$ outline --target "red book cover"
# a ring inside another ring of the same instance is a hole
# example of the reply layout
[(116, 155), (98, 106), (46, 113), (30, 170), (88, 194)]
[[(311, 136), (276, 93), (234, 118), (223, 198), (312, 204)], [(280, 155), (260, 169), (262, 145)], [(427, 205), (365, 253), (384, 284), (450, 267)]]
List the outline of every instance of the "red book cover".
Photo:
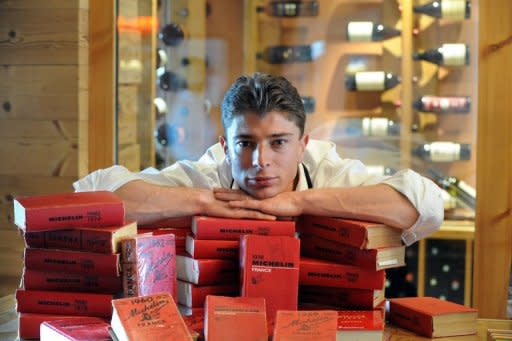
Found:
[(376, 290), (370, 289), (342, 288), (319, 286), (305, 286), (301, 285), (299, 288), (299, 301), (303, 302), (319, 304), (330, 306), (337, 309), (343, 308), (362, 309), (371, 310), (375, 308), (385, 300), (384, 291), (383, 289)]
[(192, 231), (196, 239), (231, 240), (239, 240), (241, 235), (253, 234), (260, 235), (287, 236), (294, 237), (295, 233), (295, 221), (289, 221), (254, 220), (223, 218), (200, 216), (194, 216), (192, 224)]
[(182, 281), (178, 281), (178, 303), (187, 307), (197, 308), (198, 307), (203, 307), (207, 295), (236, 296), (239, 294), (239, 286), (238, 282), (234, 282), (226, 284), (221, 284), (205, 286), (200, 286), (190, 283)]
[(192, 216), (184, 216), (182, 217), (177, 217), (167, 218), (153, 223), (139, 226), (142, 229), (165, 228), (186, 229), (190, 229), (192, 222)]
[(185, 229), (167, 228), (159, 228), (159, 229), (152, 231), (153, 235), (172, 234), (175, 236), (175, 243), (177, 250), (178, 248), (185, 249), (186, 242), (186, 238), (191, 232), (190, 228)]
[(62, 273), (25, 269), (23, 276), (23, 286), (25, 290), (67, 291), (105, 293), (114, 294), (119, 293), (123, 290), (121, 277), (112, 277), (92, 275), (86, 275), (67, 273)]
[(19, 337), (23, 340), (36, 339), (40, 339), (40, 325), (45, 321), (51, 321), (67, 319), (71, 319), (77, 321), (90, 317), (82, 316), (72, 316), (62, 315), (46, 314), (24, 313), (19, 313)]
[(174, 234), (169, 234), (156, 236), (148, 234), (142, 234), (135, 237), (123, 241), (122, 246), (123, 276), (123, 286), (125, 296), (141, 296), (166, 292), (176, 298), (176, 256)]
[(267, 316), (270, 322), (274, 321), (277, 310), (297, 310), (298, 294), (300, 250), (300, 241), (292, 237), (270, 236), (245, 235), (241, 237), (240, 248), (241, 295), (245, 297), (261, 297), (265, 298), (267, 310)]
[(338, 318), (337, 335), (339, 340), (354, 340), (377, 341), (382, 341), (384, 329), (384, 320), (382, 311), (378, 310), (371, 311), (338, 311)]
[(329, 217), (313, 216), (303, 216), (299, 225), (302, 233), (310, 234), (341, 243), (346, 244), (363, 249), (368, 249), (397, 246), (402, 246), (401, 235), (401, 230), (378, 223)]
[(35, 249), (29, 248), (25, 250), (25, 268), (33, 270), (55, 272), (63, 272), (81, 274), (100, 275), (114, 277), (120, 275), (119, 269), (120, 265), (120, 259), (119, 254), (104, 254), (87, 252), (63, 250)]
[(112, 295), (70, 292), (42, 291), (35, 291), (18, 289), (16, 293), (17, 305), (17, 311), (24, 313), (54, 314), (71, 315), (80, 315), (100, 317), (111, 317), (111, 305)]
[(14, 223), (21, 229), (26, 232), (45, 231), (59, 229), (66, 229), (74, 227), (81, 227), (120, 226), (124, 225), (124, 206), (122, 200), (113, 193), (106, 191), (90, 192), (64, 193), (23, 197), (14, 199)]
[(211, 285), (215, 284), (228, 283), (239, 278), (239, 269), (237, 261), (226, 259), (194, 259), (188, 256), (182, 255), (178, 255), (176, 258), (177, 279), (199, 285)]
[(256, 341), (268, 341), (265, 300), (259, 297), (237, 297), (207, 296), (205, 307), (205, 325), (204, 332), (206, 341), (224, 341), (233, 340)]
[(46, 321), (41, 324), (40, 331), (40, 337), (41, 341), (69, 340), (72, 341), (110, 341), (111, 338), (107, 329), (111, 326), (102, 319), (90, 317), (77, 320), (71, 319), (66, 319), (50, 321)]
[(338, 315), (336, 311), (323, 310), (313, 311), (289, 311), (281, 310), (277, 312), (273, 341), (290, 341), (295, 340), (308, 341), (336, 341), (336, 335)]
[(302, 257), (300, 261), (300, 284), (305, 285), (349, 288), (370, 289), (383, 289), (385, 278), (385, 274), (384, 270), (376, 271), (338, 263), (309, 258)]
[(405, 265), (405, 246), (401, 246), (376, 249), (363, 249), (345, 244), (339, 243), (334, 241), (311, 235), (305, 235), (301, 234), (301, 255), (308, 257), (333, 261), (342, 264), (351, 265), (369, 269), (380, 270), (397, 267)]
[(468, 335), (476, 333), (476, 326), (477, 310), (455, 303), (431, 297), (405, 297), (390, 300), (390, 309), (389, 316), (392, 323), (404, 328), (425, 336), (430, 337), (452, 336), (459, 335)]
[(25, 241), (27, 246), (33, 248), (62, 249), (67, 249), (81, 251), (112, 254), (120, 252), (120, 244), (122, 240), (137, 234), (137, 227), (136, 222), (132, 222), (123, 226), (105, 227), (96, 228), (92, 227), (36, 232), (29, 232), (25, 233)]
[(186, 243), (186, 252), (196, 259), (235, 259), (235, 260), (239, 258), (239, 241), (235, 240), (201, 240), (195, 239), (191, 236), (187, 236)]
[(147, 340), (170, 341), (191, 341), (192, 339), (185, 323), (183, 320), (171, 295), (167, 293), (113, 300), (112, 303), (114, 310), (111, 323), (112, 328), (117, 336), (123, 340)]

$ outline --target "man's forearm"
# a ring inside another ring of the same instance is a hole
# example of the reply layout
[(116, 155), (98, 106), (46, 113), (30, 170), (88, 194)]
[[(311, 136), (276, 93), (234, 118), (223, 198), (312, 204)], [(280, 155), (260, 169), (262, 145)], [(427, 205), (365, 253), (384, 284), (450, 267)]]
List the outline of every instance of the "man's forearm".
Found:
[(355, 187), (349, 188), (337, 188), (315, 189), (300, 192), (296, 192), (298, 196), (299, 204), (302, 208), (302, 214), (339, 217), (366, 220), (380, 222), (397, 228), (406, 229), (410, 227), (415, 223), (419, 216), (416, 209), (407, 198), (390, 186), (383, 184)]

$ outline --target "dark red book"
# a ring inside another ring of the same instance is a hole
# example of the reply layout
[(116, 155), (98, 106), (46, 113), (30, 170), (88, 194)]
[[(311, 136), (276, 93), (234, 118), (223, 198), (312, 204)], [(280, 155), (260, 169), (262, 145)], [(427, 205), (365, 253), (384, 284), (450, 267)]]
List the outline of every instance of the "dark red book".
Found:
[(233, 281), (232, 283), (212, 285), (204, 286), (200, 286), (190, 283), (182, 281), (178, 281), (177, 291), (178, 293), (178, 303), (185, 306), (195, 308), (199, 307), (203, 307), (207, 295), (236, 296), (239, 294), (239, 286), (238, 282)]
[(385, 274), (384, 270), (376, 271), (343, 264), (339, 264), (334, 262), (315, 259), (302, 257), (300, 261), (300, 284), (305, 285), (349, 288), (370, 289), (383, 289), (385, 278)]
[(231, 240), (239, 240), (241, 235), (253, 234), (260, 235), (287, 236), (294, 237), (295, 231), (295, 221), (289, 221), (254, 220), (221, 218), (202, 216), (194, 216), (192, 223), (192, 232), (196, 239)]
[(346, 244), (363, 249), (369, 249), (402, 246), (401, 236), (402, 230), (378, 223), (338, 218), (315, 216), (303, 216), (299, 225), (301, 233), (313, 235), (340, 243)]
[(239, 241), (233, 240), (201, 240), (195, 239), (191, 236), (187, 236), (186, 243), (186, 250), (193, 258), (198, 259), (239, 259)]
[(113, 193), (107, 191), (64, 193), (14, 198), (14, 223), (21, 229), (26, 232), (45, 231), (59, 229), (66, 229), (76, 227), (81, 227), (120, 226), (124, 225), (124, 206), (122, 200)]
[(183, 319), (188, 328), (188, 329), (192, 336), (197, 335), (198, 338), (202, 340), (204, 339), (204, 316), (205, 318), (204, 308), (196, 308), (189, 310), (194, 311), (190, 313), (192, 314), (184, 315), (181, 310), (179, 305), (178, 307), (182, 315)]
[(338, 313), (337, 340), (354, 340), (377, 341), (383, 341), (384, 325), (383, 312), (379, 310), (374, 310), (370, 311), (339, 311)]
[(70, 292), (42, 291), (17, 289), (16, 293), (17, 305), (17, 311), (23, 313), (53, 314), (72, 315), (81, 315), (99, 317), (111, 317), (111, 305), (112, 295)]
[(35, 232), (27, 232), (24, 236), (27, 247), (36, 248), (59, 249), (67, 249), (80, 251), (111, 254), (120, 252), (120, 245), (122, 240), (137, 234), (137, 225), (135, 221), (123, 226), (105, 227), (86, 227), (82, 228), (58, 230)]
[(383, 289), (376, 290), (370, 289), (344, 288), (317, 286), (307, 286), (301, 285), (299, 288), (299, 301), (302, 302), (312, 303), (325, 305), (335, 309), (345, 309), (349, 308), (354, 309), (364, 309), (371, 310), (375, 308), (385, 300), (384, 291)]
[(165, 341), (169, 340), (178, 341), (191, 341), (192, 339), (186, 325), (181, 316), (171, 295), (167, 293), (113, 300), (112, 303), (114, 310), (111, 323), (112, 328), (120, 340), (152, 340)]
[(90, 318), (86, 316), (72, 316), (64, 315), (46, 314), (24, 313), (19, 313), (19, 337), (23, 340), (40, 339), (40, 325), (45, 321), (51, 321), (67, 319), (72, 320), (79, 321), (83, 319)]
[(237, 261), (226, 259), (194, 259), (188, 256), (182, 255), (177, 255), (176, 259), (177, 279), (199, 285), (209, 285), (225, 283), (229, 283), (234, 280), (237, 280), (239, 275), (239, 267)]
[(405, 246), (401, 246), (373, 249), (363, 249), (345, 244), (339, 243), (334, 241), (311, 235), (301, 235), (301, 255), (308, 257), (333, 261), (342, 264), (351, 265), (369, 269), (380, 270), (399, 267), (405, 265)]
[(405, 297), (390, 300), (390, 311), (389, 316), (392, 323), (396, 325), (422, 335), (429, 337), (439, 337), (476, 334), (477, 330), (477, 310), (458, 304), (431, 297)]
[(289, 341), (293, 340), (312, 341), (336, 341), (336, 337), (338, 317), (338, 312), (331, 310), (305, 311), (291, 311), (281, 310), (277, 312), (273, 341)]
[(192, 222), (192, 216), (185, 216), (181, 217), (176, 217), (168, 218), (149, 224), (139, 226), (142, 229), (165, 228), (186, 229), (190, 229)]
[(108, 329), (111, 325), (99, 318), (90, 317), (78, 320), (72, 319), (66, 319), (50, 321), (46, 321), (41, 324), (40, 331), (40, 337), (41, 341), (54, 341), (58, 340), (83, 341), (107, 341), (111, 340)]
[(260, 297), (237, 297), (207, 296), (205, 307), (205, 323), (204, 333), (207, 341), (222, 341), (233, 340), (264, 341), (268, 340), (265, 303), (264, 299)]
[(277, 310), (297, 310), (298, 294), (300, 250), (300, 241), (294, 237), (271, 236), (245, 235), (241, 237), (240, 246), (241, 296), (248, 297), (261, 297), (265, 298), (267, 310), (267, 316), (270, 322), (274, 321)]
[(37, 249), (29, 248), (25, 250), (25, 268), (33, 270), (55, 272), (63, 272), (81, 274), (100, 275), (114, 277), (120, 275), (120, 259), (119, 254), (104, 254), (87, 252), (63, 250)]
[(135, 237), (127, 239), (122, 242), (123, 282), (124, 292), (125, 296), (141, 296), (167, 292), (176, 298), (176, 256), (174, 234), (169, 234), (156, 236), (149, 234), (142, 234)]
[(24, 289), (29, 290), (65, 291), (104, 293), (114, 294), (122, 292), (123, 289), (121, 277), (112, 277), (92, 275), (86, 275), (67, 273), (62, 273), (25, 269), (23, 275), (23, 285)]

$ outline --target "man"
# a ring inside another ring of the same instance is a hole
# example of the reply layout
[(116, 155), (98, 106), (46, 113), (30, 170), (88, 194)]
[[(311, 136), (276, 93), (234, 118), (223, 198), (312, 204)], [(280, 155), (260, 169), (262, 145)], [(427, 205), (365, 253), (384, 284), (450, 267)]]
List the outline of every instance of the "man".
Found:
[(403, 230), (402, 239), (409, 245), (438, 229), (443, 219), (443, 205), (440, 189), (429, 180), (410, 170), (401, 171), (390, 177), (371, 176), (362, 162), (340, 158), (333, 143), (309, 140), (309, 136), (304, 132), (305, 116), (303, 105), (298, 92), (285, 78), (257, 73), (251, 76), (240, 76), (227, 92), (222, 103), (222, 119), (225, 135), (197, 161), (181, 161), (156, 173), (132, 173), (120, 165), (94, 172), (74, 184), (76, 191), (95, 190), (114, 190), (125, 202), (128, 217), (144, 224), (167, 218), (200, 214), (236, 218), (271, 219), (281, 216), (296, 216), (306, 214), (362, 219), (384, 223)]

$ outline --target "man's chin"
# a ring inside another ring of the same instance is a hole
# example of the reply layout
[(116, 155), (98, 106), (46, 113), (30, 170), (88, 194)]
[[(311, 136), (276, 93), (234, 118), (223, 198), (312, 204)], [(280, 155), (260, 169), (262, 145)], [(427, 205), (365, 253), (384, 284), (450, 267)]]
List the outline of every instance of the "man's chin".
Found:
[(271, 198), (279, 194), (280, 193), (279, 189), (271, 187), (266, 187), (268, 188), (252, 189), (245, 192), (249, 193), (253, 198), (260, 200)]

